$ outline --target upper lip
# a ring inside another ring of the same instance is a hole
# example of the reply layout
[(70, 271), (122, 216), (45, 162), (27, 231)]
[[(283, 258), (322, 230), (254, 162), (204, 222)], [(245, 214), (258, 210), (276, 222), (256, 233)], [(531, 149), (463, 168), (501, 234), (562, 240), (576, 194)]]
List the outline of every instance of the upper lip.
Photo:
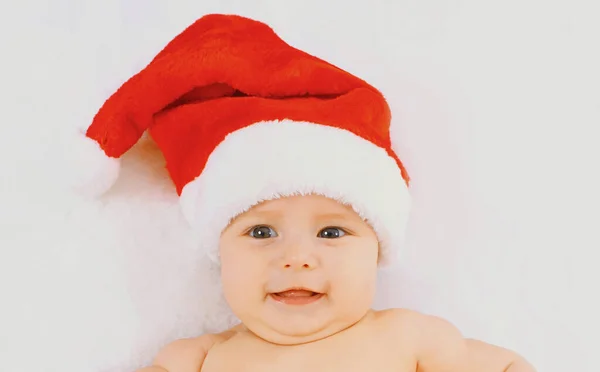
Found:
[(289, 291), (305, 291), (321, 294), (322, 292), (311, 289), (312, 288), (305, 287), (299, 286), (301, 287), (291, 287), (276, 291), (272, 292), (270, 292), (274, 294)]

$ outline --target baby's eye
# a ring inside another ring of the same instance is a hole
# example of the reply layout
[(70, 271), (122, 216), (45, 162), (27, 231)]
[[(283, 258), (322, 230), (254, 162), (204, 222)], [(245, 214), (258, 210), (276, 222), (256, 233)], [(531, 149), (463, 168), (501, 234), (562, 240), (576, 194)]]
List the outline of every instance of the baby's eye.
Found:
[(249, 231), (249, 235), (254, 238), (259, 239), (263, 239), (272, 238), (277, 236), (277, 233), (271, 228), (267, 226), (256, 226)]
[(333, 239), (341, 237), (345, 235), (345, 231), (340, 228), (334, 227), (327, 227), (319, 232), (318, 237), (323, 238), (329, 239)]

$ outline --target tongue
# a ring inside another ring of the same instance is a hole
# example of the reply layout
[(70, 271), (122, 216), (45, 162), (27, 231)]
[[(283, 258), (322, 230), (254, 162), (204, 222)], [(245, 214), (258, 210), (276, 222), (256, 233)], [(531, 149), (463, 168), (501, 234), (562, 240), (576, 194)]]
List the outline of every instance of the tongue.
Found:
[(310, 291), (302, 290), (290, 290), (278, 293), (277, 294), (278, 296), (290, 298), (295, 297), (309, 297), (314, 295), (315, 293)]

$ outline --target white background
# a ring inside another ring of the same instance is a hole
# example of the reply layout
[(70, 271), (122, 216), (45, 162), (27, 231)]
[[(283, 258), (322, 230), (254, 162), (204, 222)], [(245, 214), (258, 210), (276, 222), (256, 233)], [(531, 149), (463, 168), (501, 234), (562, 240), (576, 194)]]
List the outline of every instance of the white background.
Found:
[(201, 15), (213, 12), (242, 14), (268, 23), (290, 44), (327, 60), (369, 81), (384, 92), (394, 112), (393, 139), (412, 176), (415, 207), (411, 224), (410, 244), (398, 269), (383, 275), (378, 306), (405, 306), (450, 319), (467, 335), (515, 349), (527, 357), (542, 371), (597, 371), (599, 297), (600, 203), (600, 95), (599, 8), (594, 1), (440, 1), (213, 1), (104, 0), (100, 1), (9, 2), (0, 6), (0, 106), (2, 110), (0, 125), (0, 369), (13, 372), (127, 371), (148, 360), (137, 348), (153, 349), (152, 335), (171, 328), (171, 304), (198, 303), (187, 295), (202, 285), (182, 290), (180, 272), (191, 273), (189, 262), (176, 256), (194, 243), (183, 226), (172, 188), (152, 147), (139, 146), (133, 153), (147, 162), (131, 162), (115, 192), (98, 202), (81, 201), (59, 191), (68, 172), (56, 155), (64, 150), (61, 134), (74, 128), (86, 128), (101, 103), (129, 77), (139, 71), (166, 43)]

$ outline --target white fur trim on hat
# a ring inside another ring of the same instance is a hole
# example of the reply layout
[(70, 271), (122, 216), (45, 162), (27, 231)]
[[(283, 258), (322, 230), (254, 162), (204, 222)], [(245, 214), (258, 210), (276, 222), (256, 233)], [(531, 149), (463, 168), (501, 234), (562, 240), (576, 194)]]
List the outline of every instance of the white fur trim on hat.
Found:
[(218, 241), (221, 231), (226, 228), (232, 219), (262, 201), (293, 195), (319, 194), (349, 205), (371, 224), (380, 241), (380, 264), (385, 265), (391, 261), (403, 244), (410, 206), (410, 197), (407, 186), (395, 161), (385, 150), (346, 130), (312, 123), (283, 120), (257, 123), (229, 134), (210, 156), (202, 174), (184, 187), (180, 199), (181, 207), (186, 218), (197, 232), (202, 251), (219, 262)]

